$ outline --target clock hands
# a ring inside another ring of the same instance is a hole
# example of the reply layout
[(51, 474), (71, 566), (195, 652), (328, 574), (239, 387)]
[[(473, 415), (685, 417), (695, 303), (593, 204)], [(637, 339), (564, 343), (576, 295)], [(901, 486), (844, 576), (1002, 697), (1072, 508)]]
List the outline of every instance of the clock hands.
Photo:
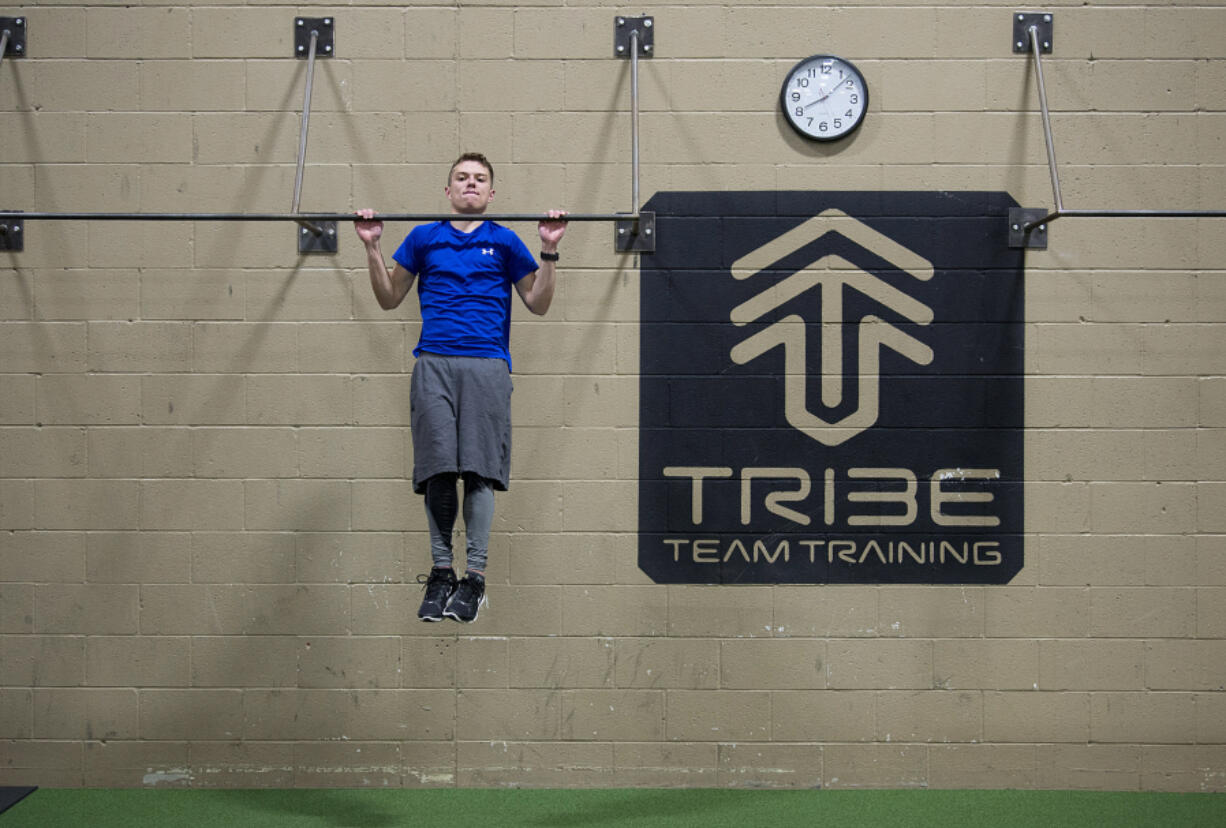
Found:
[(833, 89), (831, 91), (812, 101), (804, 105), (803, 109), (807, 110), (810, 107), (826, 100), (833, 94)]
[[(815, 104), (823, 102), (832, 96), (845, 82), (841, 81), (834, 86), (822, 96), (804, 105), (803, 109), (807, 109)], [(820, 92), (824, 88), (819, 84), (818, 88)]]

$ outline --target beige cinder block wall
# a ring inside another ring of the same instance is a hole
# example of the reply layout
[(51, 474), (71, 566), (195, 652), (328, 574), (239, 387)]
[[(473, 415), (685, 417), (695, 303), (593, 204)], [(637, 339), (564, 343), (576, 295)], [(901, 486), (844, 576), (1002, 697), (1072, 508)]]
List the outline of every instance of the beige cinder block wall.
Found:
[[(573, 225), (564, 243), (560, 298), (544, 321), (516, 312), (515, 483), (499, 501), (491, 555), (491, 608), (474, 627), (419, 624), (413, 617), (426, 560), (425, 521), (408, 485), (407, 385), (418, 324), (413, 308), (385, 314), (372, 301), (359, 245), (343, 226), (339, 256), (299, 258), (292, 224), (27, 223), (23, 253), (0, 253), (0, 784), (136, 786), (739, 785), (795, 787), (985, 787), (1222, 790), (1226, 776), (1226, 378), (1226, 225), (1220, 220), (1065, 220), (1052, 225), (1050, 249), (1026, 254), (1026, 567), (1009, 586), (659, 586), (636, 567), (638, 261), (613, 250), (609, 225)], [(337, 16), (336, 57), (317, 63), (303, 210), (440, 210), (445, 166), (462, 149), (479, 148), (496, 160), (500, 209), (607, 212), (631, 207), (629, 63), (612, 58), (613, 14), (653, 14), (657, 56), (641, 63), (642, 190), (999, 190), (1030, 207), (1052, 204), (1031, 62), (1009, 50), (1011, 4), (643, 4), (490, 2), (271, 6), (194, 4), (5, 6), (0, 15), (28, 17), (28, 56), (0, 63), (0, 207), (52, 211), (288, 211), (306, 64), (290, 58), (293, 15)], [(1055, 52), (1044, 61), (1067, 207), (1226, 208), (1226, 7), (1057, 4)], [(872, 85), (870, 116), (854, 143), (825, 152), (799, 146), (777, 114), (776, 93), (788, 67), (817, 51), (853, 59)]]

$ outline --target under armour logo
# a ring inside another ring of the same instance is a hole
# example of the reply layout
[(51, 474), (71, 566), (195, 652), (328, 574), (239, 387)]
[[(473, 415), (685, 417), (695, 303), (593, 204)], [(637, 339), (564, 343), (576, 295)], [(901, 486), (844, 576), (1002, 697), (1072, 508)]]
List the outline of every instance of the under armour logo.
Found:
[(484, 255), (494, 255), (496, 251), (492, 248), (482, 248), (480, 252)]
[[(855, 410), (840, 420), (827, 421), (807, 409), (806, 320), (791, 313), (734, 346), (730, 354), (734, 362), (742, 365), (781, 345), (784, 350), (784, 404), (787, 423), (826, 446), (836, 446), (874, 425), (879, 414), (880, 352), (884, 346), (922, 366), (933, 360), (932, 348), (871, 313), (858, 320), (857, 355), (859, 396)], [(856, 290), (913, 322), (927, 326), (934, 317), (931, 308), (837, 255), (825, 255), (731, 310), (731, 322), (742, 327), (815, 287), (819, 289), (821, 324), (821, 397), (823, 405), (831, 409), (843, 403), (843, 288)], [(731, 266), (734, 278), (743, 280), (763, 271), (786, 256), (830, 233), (837, 233), (871, 251), (914, 278), (927, 282), (935, 273), (931, 262), (839, 210), (829, 209), (739, 259)]]

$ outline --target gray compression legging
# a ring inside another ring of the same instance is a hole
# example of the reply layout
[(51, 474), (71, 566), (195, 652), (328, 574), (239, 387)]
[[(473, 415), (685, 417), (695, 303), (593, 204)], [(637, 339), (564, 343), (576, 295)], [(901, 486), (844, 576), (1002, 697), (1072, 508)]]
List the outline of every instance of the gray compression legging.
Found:
[[(466, 569), (483, 573), (487, 563), (489, 536), (494, 512), (494, 492), (488, 481), (477, 475), (464, 473), (463, 514), (466, 532)], [(457, 514), (457, 473), (433, 475), (426, 483), (425, 502), (430, 534), (431, 555), (434, 567), (452, 567), (452, 534)]]

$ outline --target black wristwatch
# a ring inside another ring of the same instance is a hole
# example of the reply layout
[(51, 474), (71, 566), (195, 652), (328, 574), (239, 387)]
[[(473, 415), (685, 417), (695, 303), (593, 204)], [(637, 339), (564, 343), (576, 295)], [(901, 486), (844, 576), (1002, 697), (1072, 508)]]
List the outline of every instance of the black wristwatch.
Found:
[(557, 252), (549, 253), (550, 252), (540, 251), (540, 258), (545, 261), (558, 262), (560, 257)]

